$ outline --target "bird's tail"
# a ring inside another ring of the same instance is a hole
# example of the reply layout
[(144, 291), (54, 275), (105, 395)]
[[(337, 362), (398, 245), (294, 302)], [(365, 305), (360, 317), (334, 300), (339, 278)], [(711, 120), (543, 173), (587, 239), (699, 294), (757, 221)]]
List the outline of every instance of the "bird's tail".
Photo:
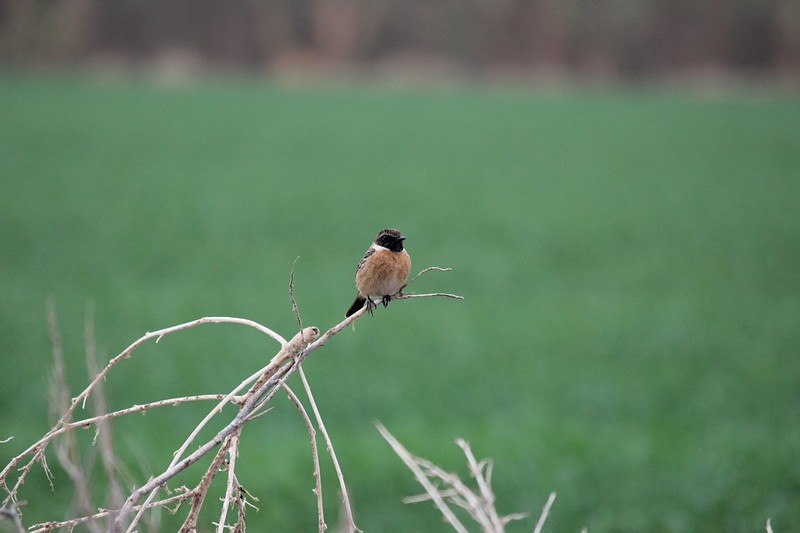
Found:
[(363, 307), (366, 302), (366, 298), (364, 298), (359, 293), (351, 306), (345, 314), (345, 317), (349, 317), (358, 311)]

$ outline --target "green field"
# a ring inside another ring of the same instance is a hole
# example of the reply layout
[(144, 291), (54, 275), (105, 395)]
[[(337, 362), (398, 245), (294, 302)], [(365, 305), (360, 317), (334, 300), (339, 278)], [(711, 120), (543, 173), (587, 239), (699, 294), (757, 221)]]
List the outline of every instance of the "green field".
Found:
[[(550, 491), (558, 492), (546, 531), (762, 531), (768, 517), (777, 533), (800, 528), (800, 97), (762, 91), (695, 93), (652, 89), (543, 91), (475, 86), (399, 90), (373, 86), (293, 87), (248, 80), (171, 85), (144, 80), (94, 80), (4, 75), (0, 84), (0, 436), (0, 467), (48, 430), (47, 387), (51, 359), (45, 320), (46, 300), (56, 301), (73, 395), (87, 385), (83, 334), (86, 309), (92, 309), (102, 360), (112, 357), (145, 332), (214, 314), (255, 319), (289, 337), (297, 330), (286, 289), (294, 258), (296, 295), (305, 324), (326, 328), (339, 321), (355, 294), (352, 276), (356, 263), (378, 229), (394, 225), (405, 232), (415, 271), (430, 265), (453, 267), (450, 274), (432, 273), (417, 281), (414, 290), (457, 292), (466, 300), (427, 299), (397, 302), (339, 335), (304, 364), (351, 489), (357, 524), (366, 531), (446, 531), (431, 504), (405, 505), (400, 499), (421, 490), (372, 425), (378, 419), (412, 451), (467, 475), (455, 438), (467, 438), (478, 457), (492, 456), (499, 512), (529, 512), (533, 516), (508, 531), (530, 531)], [(227, 392), (274, 354), (277, 345), (249, 328), (212, 324), (145, 345), (113, 372), (107, 383), (113, 409), (185, 394)], [(274, 411), (244, 429), (239, 480), (260, 500), (247, 521), (253, 531), (314, 531), (317, 523), (306, 427), (285, 397), (277, 397)], [(114, 426), (116, 444), (130, 471), (129, 486), (160, 470), (210, 405), (192, 405), (121, 419)], [(55, 492), (37, 467), (23, 489), (26, 523), (65, 517), (70, 481), (51, 454)], [(337, 524), (336, 482), (323, 455), (328, 524)], [(209, 531), (219, 503), (211, 499), (204, 519)], [(176, 519), (163, 513), (163, 531), (175, 530)], [(196, 481), (197, 469), (176, 484)]]

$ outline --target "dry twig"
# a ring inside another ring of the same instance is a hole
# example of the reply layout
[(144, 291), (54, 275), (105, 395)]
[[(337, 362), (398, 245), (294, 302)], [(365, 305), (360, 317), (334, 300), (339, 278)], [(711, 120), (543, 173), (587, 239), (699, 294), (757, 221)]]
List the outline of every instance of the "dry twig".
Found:
[[(328, 433), (314, 398), (311, 388), (303, 370), (302, 365), (298, 365), (298, 371), (318, 426), (323, 435), (338, 479), (342, 496), (342, 506), (345, 518), (343, 528), (349, 533), (359, 531), (355, 524), (344, 477), (331, 439)], [(321, 487), (321, 475), (318, 459), (314, 464), (317, 487), (320, 493), (318, 497), (318, 513), (320, 533), (326, 528), (322, 512)], [(293, 265), (290, 276), (289, 294), (295, 316), (301, 332), (303, 327), (298, 305), (294, 295), (294, 268), (299, 256)], [(314, 441), (315, 433), (309, 433), (312, 440), (312, 449), (316, 450), (316, 445)]]
[(418, 458), (414, 457), (382, 424), (376, 423), (377, 428), (381, 434), (392, 447), (395, 452), (413, 473), (426, 492), (447, 521), (449, 522), (458, 533), (468, 533), (467, 529), (456, 516), (444, 500), (452, 495), (456, 495), (457, 491), (448, 491), (444, 493), (433, 484), (419, 463)]
[[(75, 491), (77, 514), (91, 514), (94, 510), (93, 501), (85, 467), (82, 463), (76, 436), (73, 432), (69, 432), (64, 439), (56, 443), (54, 450), (58, 461), (71, 480)], [(68, 409), (70, 400), (70, 391), (67, 383), (63, 347), (60, 336), (55, 304), (50, 300), (47, 307), (47, 321), (53, 359), (53, 371), (49, 388), (49, 404), (53, 417), (57, 419), (58, 415)], [(100, 533), (100, 528), (96, 523), (91, 523), (87, 525), (90, 531)]]
[(315, 487), (314, 491), (317, 500), (318, 516), (318, 527), (319, 533), (321, 533), (327, 529), (324, 517), (324, 512), (321, 475), (315, 428), (306, 410), (299, 399), (287, 385), (284, 385), (284, 389), (287, 393), (290, 399), (298, 409), (306, 425), (309, 435), (311, 446), (315, 483)]
[[(117, 508), (122, 504), (123, 496), (118, 476), (120, 468), (117, 462), (117, 455), (114, 448), (111, 426), (107, 417), (96, 422), (95, 441), (99, 440), (99, 450), (107, 484), (106, 508)], [(89, 380), (99, 372), (97, 360), (97, 351), (94, 328), (93, 307), (89, 306), (87, 310), (84, 325), (87, 366)], [(96, 393), (92, 395), (95, 414), (102, 416), (109, 412), (108, 399), (104, 383), (100, 381), (96, 389)]]
[(239, 433), (234, 433), (229, 439), (228, 453), (229, 457), (227, 471), (228, 469), (228, 477), (225, 495), (223, 501), (217, 532), (223, 533), (226, 524), (227, 514), (231, 502), (235, 497), (234, 492), (238, 495), (239, 489), (239, 484), (235, 474), (236, 461), (238, 454)]
[[(244, 403), (235, 418), (212, 438), (188, 456), (176, 462), (161, 474), (149, 480), (146, 484), (132, 492), (120, 510), (115, 520), (115, 529), (120, 530), (126, 517), (131, 511), (135, 503), (144, 496), (152, 493), (176, 475), (190, 466), (219, 445), (232, 434), (239, 431), (248, 418), (259, 405), (261, 401), (268, 401), (282, 385), (299, 363), (303, 345), (303, 339), (314, 339), (318, 334), (318, 328), (310, 327), (303, 332), (297, 334), (292, 340), (285, 344), (273, 359), (276, 364), (276, 368), (269, 369), (245, 396)], [(128, 527), (128, 531), (132, 531), (138, 517)], [(293, 358), (293, 362), (283, 366), (277, 366)], [(270, 377), (266, 378), (268, 373)]]
[(234, 432), (231, 436), (227, 437), (222, 445), (196, 487), (190, 491), (192, 495), (191, 502), (191, 509), (179, 531), (182, 533), (191, 533), (197, 531), (197, 523), (198, 517), (206, 496), (213, 480), (222, 465), (235, 437), (238, 437), (238, 432)]
[[(395, 452), (412, 472), (425, 490), (425, 494), (404, 499), (405, 503), (417, 503), (431, 500), (452, 527), (460, 533), (468, 531), (448, 504), (452, 504), (465, 510), (485, 533), (503, 533), (508, 522), (527, 518), (527, 513), (516, 513), (502, 516), (497, 513), (495, 506), (495, 496), (491, 487), (492, 460), (486, 459), (477, 462), (468, 443), (462, 439), (457, 439), (456, 443), (462, 450), (466, 458), (470, 475), (476, 481), (477, 491), (472, 489), (462, 482), (458, 475), (444, 470), (426, 459), (413, 455), (381, 424), (376, 422), (376, 427)], [(533, 533), (540, 532), (556, 494), (551, 493)]]
[(533, 533), (541, 533), (542, 529), (547, 518), (549, 514), (550, 509), (556, 497), (556, 492), (551, 492), (544, 506), (541, 514), (533, 531)]
[[(61, 528), (72, 530), (78, 525), (103, 518), (115, 516), (116, 510), (101, 510), (91, 515), (63, 521), (53, 521), (36, 524), (30, 527), (28, 533), (46, 533)], [(164, 507), (174, 503), (179, 505), (191, 496), (192, 492), (186, 491), (158, 501), (147, 504), (147, 508), (155, 508)], [(135, 506), (133, 510), (139, 510), (139, 506)]]

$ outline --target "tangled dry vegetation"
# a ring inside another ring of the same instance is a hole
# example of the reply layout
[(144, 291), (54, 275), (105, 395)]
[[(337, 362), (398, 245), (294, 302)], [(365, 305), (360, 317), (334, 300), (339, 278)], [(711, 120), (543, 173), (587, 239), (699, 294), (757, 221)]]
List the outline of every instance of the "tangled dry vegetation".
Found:
[[(224, 496), (219, 504), (218, 519), (212, 526), (219, 533), (245, 531), (247, 511), (258, 501), (237, 479), (237, 460), (243, 427), (264, 413), (269, 403), (279, 391), (284, 391), (296, 407), (308, 430), (314, 473), (319, 532), (328, 529), (323, 508), (323, 490), (316, 432), (321, 433), (337, 476), (342, 515), (339, 519), (342, 529), (350, 532), (359, 531), (354, 520), (343, 473), (302, 365), (308, 356), (368, 311), (366, 307), (323, 333), (316, 326), (304, 327), (293, 295), (294, 275), (291, 271), (289, 292), (299, 331), (289, 341), (269, 328), (251, 320), (231, 317), (208, 317), (147, 333), (109, 361), (102, 370), (97, 367), (92, 320), (87, 316), (85, 335), (91, 382), (79, 395), (72, 397), (66, 383), (63, 353), (54, 305), (48, 305), (48, 321), (54, 362), (49, 401), (58, 421), (44, 436), (17, 455), (0, 472), (0, 487), (5, 493), (0, 510), (0, 520), (7, 520), (20, 532), (37, 533), (61, 529), (71, 530), (78, 526), (92, 532), (113, 531), (159, 530), (158, 515), (147, 511), (163, 507), (172, 513), (186, 512), (180, 532), (196, 532), (201, 509), (217, 474), (225, 473)], [(176, 332), (204, 325), (222, 323), (243, 325), (257, 330), (280, 344), (280, 349), (267, 365), (246, 378), (228, 394), (206, 394), (169, 398), (110, 411), (104, 392), (104, 379), (125, 359), (133, 356), (136, 349), (143, 344)], [(126, 468), (118, 462), (111, 436), (112, 419), (165, 406), (176, 406), (199, 401), (215, 401), (215, 405), (186, 438), (165, 469), (127, 494), (119, 480)], [(431, 500), (458, 532), (468, 531), (449, 505), (461, 507), (484, 531), (501, 532), (508, 522), (524, 515), (501, 516), (495, 511), (491, 480), (492, 462), (487, 460), (477, 461), (466, 441), (457, 441), (466, 456), (470, 476), (477, 482), (477, 490), (470, 489), (456, 474), (448, 473), (428, 461), (410, 454), (380, 423), (377, 428), (427, 491), (425, 496), (410, 498), (408, 502)], [(24, 482), (37, 463), (54, 486), (47, 456), (54, 456), (71, 480), (75, 503), (74, 518), (28, 525), (23, 518), (26, 505), (46, 506), (46, 502), (24, 501), (21, 497)], [(107, 485), (105, 508), (98, 507), (93, 500), (87, 469), (74, 430), (92, 427), (95, 431), (92, 448), (103, 468)], [(238, 412), (214, 437), (198, 445), (195, 441), (199, 433), (229, 404), (238, 405)], [(205, 458), (209, 464), (193, 487), (168, 488), (168, 482), (191, 465)], [(462, 298), (448, 293), (399, 293), (391, 299), (398, 300), (426, 297)], [(295, 372), (299, 375), (310, 410), (286, 382)], [(534, 530), (540, 531), (554, 498), (552, 493)], [(422, 271), (409, 282), (430, 271), (449, 271), (437, 266)], [(95, 416), (80, 418), (77, 413), (91, 408)], [(202, 524), (199, 529), (209, 529), (209, 524)], [(10, 437), (1, 442), (8, 446)]]

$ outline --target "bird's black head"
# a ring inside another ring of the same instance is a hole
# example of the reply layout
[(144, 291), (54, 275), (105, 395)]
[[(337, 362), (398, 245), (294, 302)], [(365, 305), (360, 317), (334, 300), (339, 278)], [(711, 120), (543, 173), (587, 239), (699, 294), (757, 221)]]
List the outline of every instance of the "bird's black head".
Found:
[(403, 249), (403, 242), (406, 238), (398, 229), (382, 229), (377, 235), (375, 239), (375, 243), (380, 246), (384, 247), (394, 252), (401, 252)]

